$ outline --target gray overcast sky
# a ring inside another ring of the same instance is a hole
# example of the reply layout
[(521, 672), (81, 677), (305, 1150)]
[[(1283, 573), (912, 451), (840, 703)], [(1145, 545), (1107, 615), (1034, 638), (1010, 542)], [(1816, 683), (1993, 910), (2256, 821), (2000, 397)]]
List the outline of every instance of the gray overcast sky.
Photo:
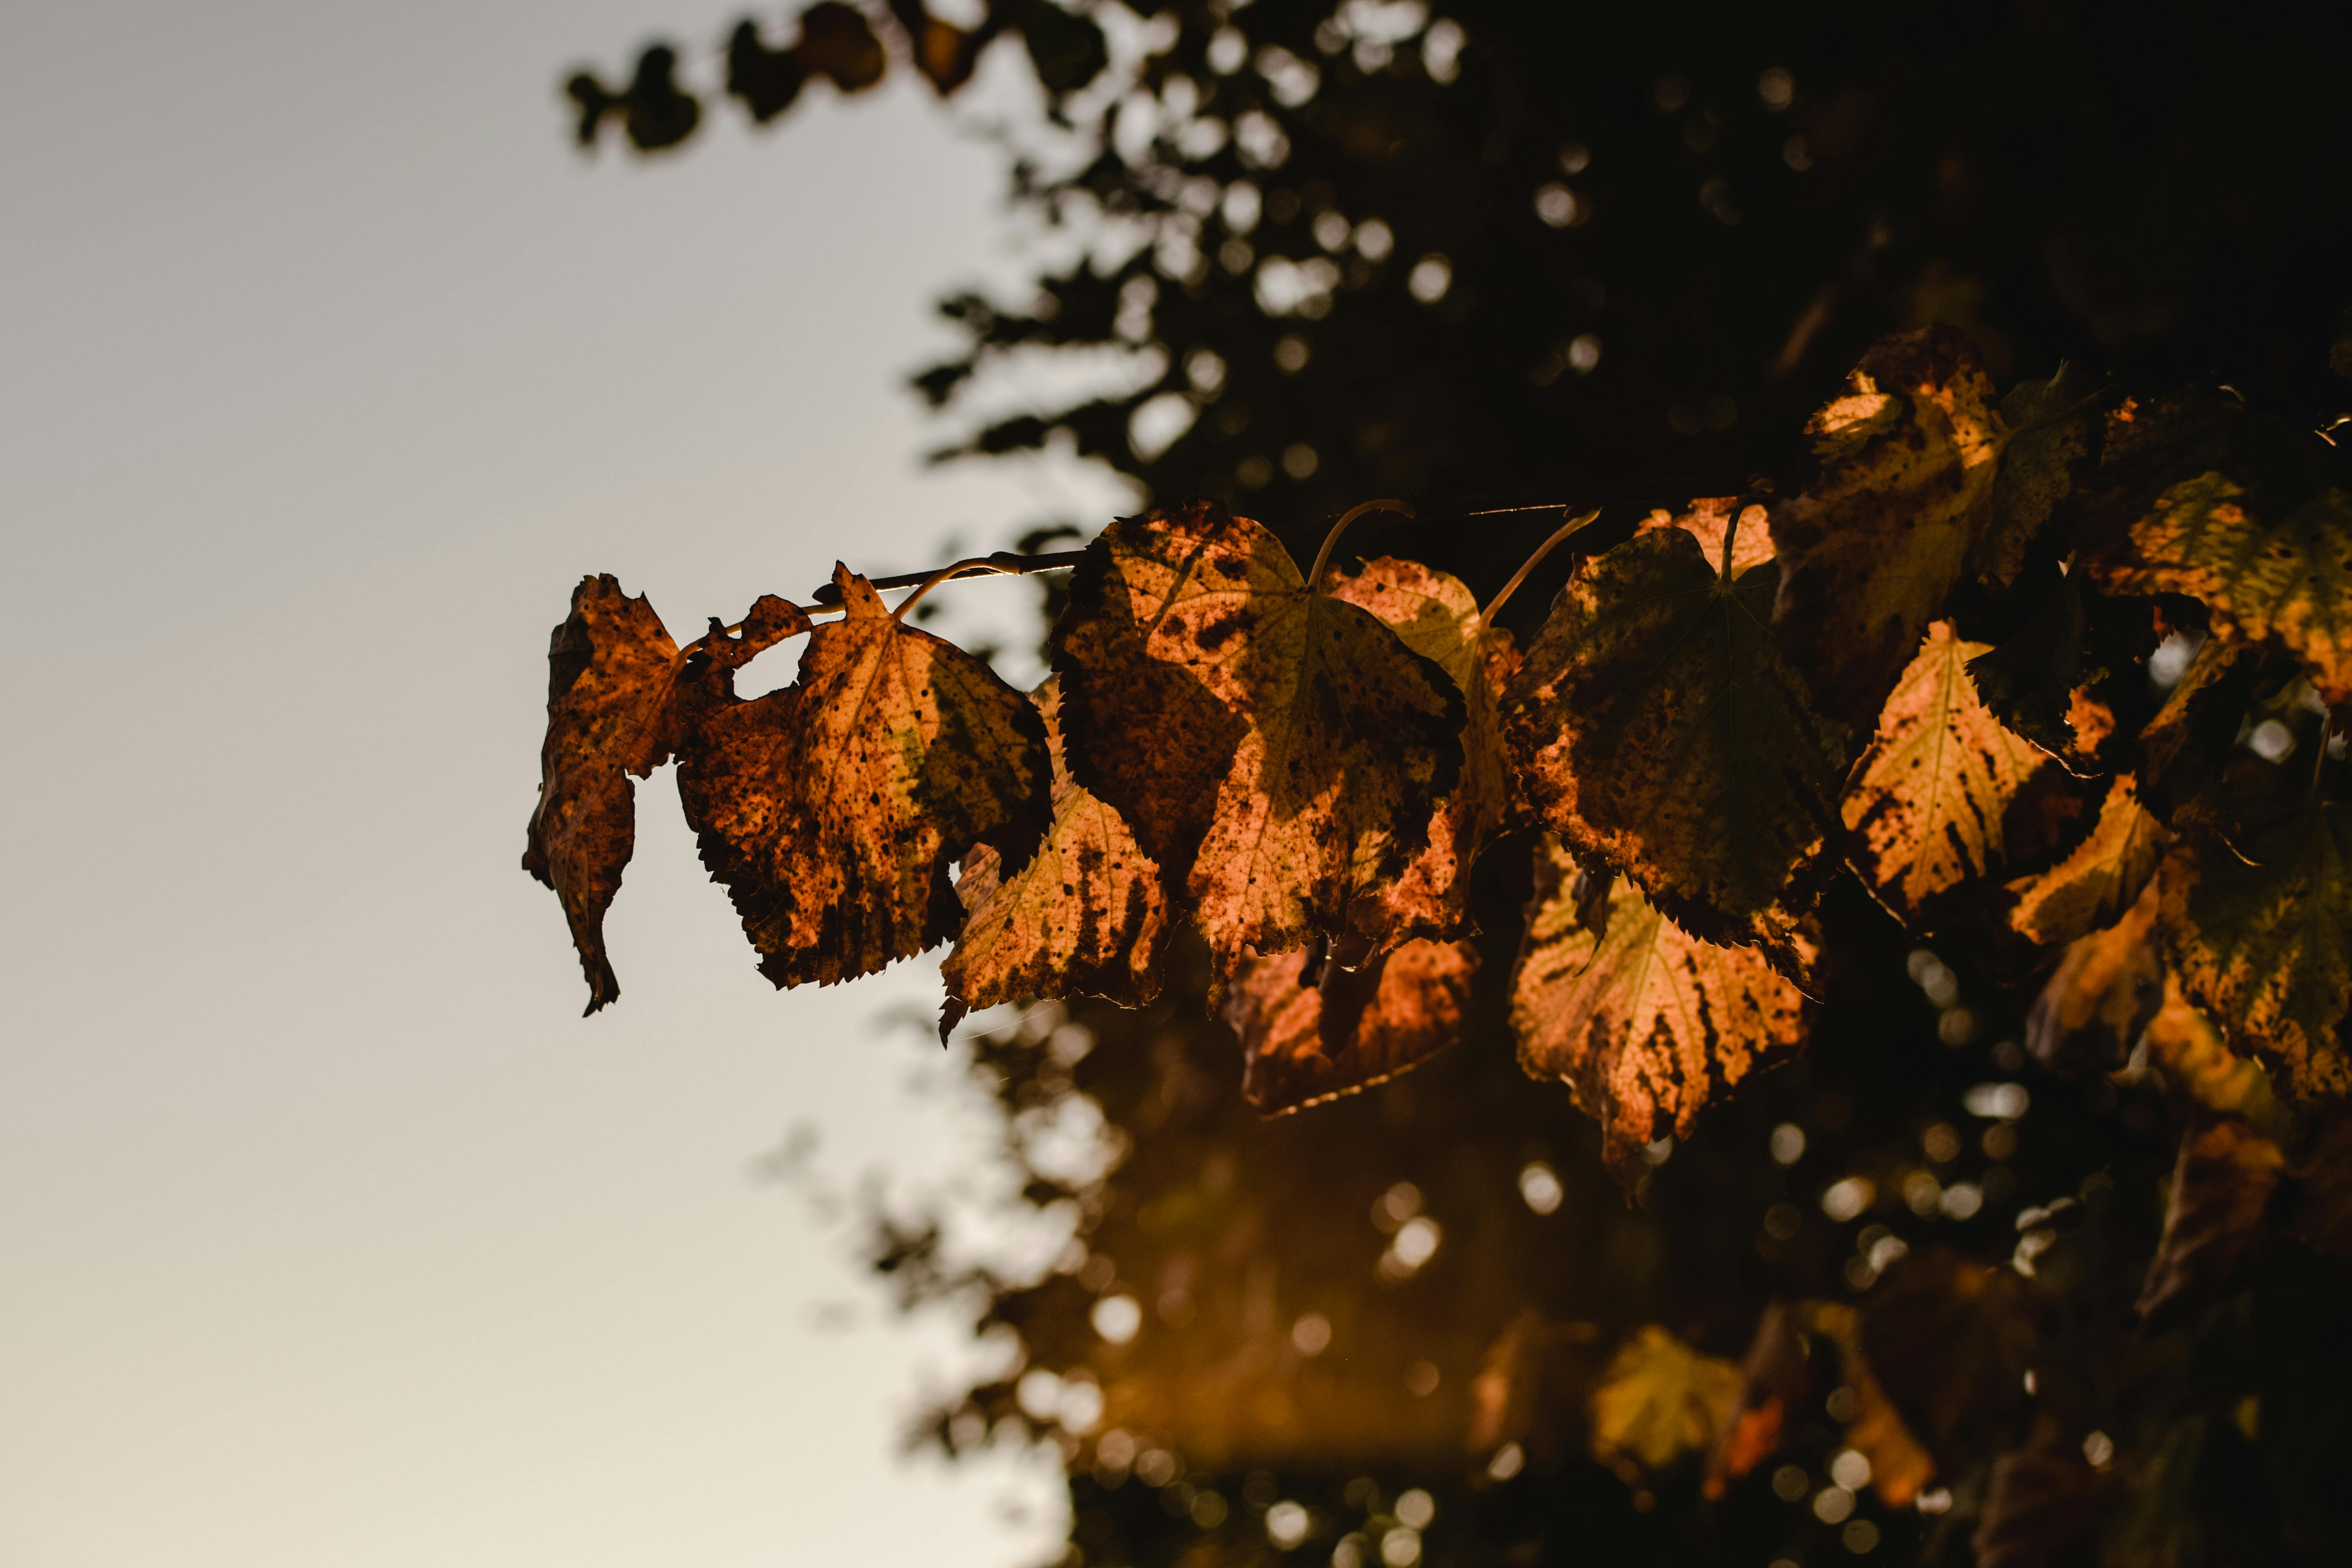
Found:
[[(593, 1021), (554, 900), (517, 870), (543, 715), (545, 637), (583, 570), (613, 570), (680, 629), (822, 580), (836, 552), (873, 571), (931, 562), (949, 534), (992, 544), (1049, 508), (1107, 516), (1114, 489), (1053, 468), (919, 469), (914, 456), (937, 438), (898, 382), (946, 342), (927, 306), (940, 285), (1009, 272), (1000, 163), (908, 82), (845, 106), (821, 91), (774, 135), (720, 112), (718, 133), (662, 167), (571, 153), (553, 85), (583, 56), (617, 65), (650, 29), (710, 44), (734, 7), (650, 0), (99, 5), (19, 0), (0, 26), (0, 545), (13, 597), (0, 648), (0, 1563), (42, 1568), (1019, 1563), (1056, 1528), (1048, 1470), (1007, 1459), (961, 1474), (895, 1458), (899, 1422), (962, 1353), (947, 1330), (894, 1324), (795, 1194), (752, 1180), (750, 1164), (796, 1121), (817, 1121), (835, 1174), (885, 1165), (915, 1187), (968, 1181), (986, 1129), (971, 1107), (909, 1092), (940, 1055), (877, 1015), (937, 1000), (927, 965), (827, 992), (772, 993), (695, 859), (666, 774), (641, 789), (641, 840), (612, 925), (624, 1001)], [(966, 624), (1023, 625), (1025, 584), (959, 594)], [(851, 1331), (819, 1331), (818, 1306), (861, 1302)]]

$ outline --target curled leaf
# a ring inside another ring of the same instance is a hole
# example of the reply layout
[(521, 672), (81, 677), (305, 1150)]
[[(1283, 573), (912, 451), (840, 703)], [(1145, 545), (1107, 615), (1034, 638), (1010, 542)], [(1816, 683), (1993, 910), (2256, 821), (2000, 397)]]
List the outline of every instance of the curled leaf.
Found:
[(2230, 1288), (2265, 1240), (2263, 1215), (2286, 1163), (2282, 1148), (2241, 1120), (2231, 1116), (2189, 1131), (2183, 1137), (2173, 1177), (2163, 1231), (2136, 1309), (2144, 1321), (2158, 1321), (2186, 1303), (2210, 1299)]
[(1842, 803), (1843, 820), (1853, 835), (1849, 857), (1858, 873), (1906, 921), (1915, 921), (1930, 899), (1999, 868), (2004, 854), (2003, 820), (2012, 802), (2046, 760), (1999, 723), (1979, 700), (1966, 665), (1986, 647), (1957, 638), (1948, 623), (1937, 622), (1887, 700), (1875, 734)]
[(1465, 702), (1464, 765), (1455, 784), (1433, 807), (1425, 845), (1397, 874), (1351, 907), (1349, 918), (1359, 944), (1376, 952), (1414, 936), (1445, 939), (1467, 933), (1470, 872), (1481, 850), (1504, 826), (1511, 801), (1510, 769), (1501, 743), (1497, 709), (1502, 689), (1519, 661), (1507, 629), (1482, 626), (1475, 599), (1459, 580), (1415, 563), (1384, 557), (1367, 563), (1360, 574), (1338, 577), (1328, 589), (1332, 596), (1360, 605), (1391, 626), (1410, 649), (1436, 663), (1452, 678)]
[(1706, 1452), (1737, 1415), (1743, 1380), (1740, 1368), (1731, 1362), (1698, 1352), (1656, 1324), (1641, 1327), (1615, 1353), (1591, 1395), (1591, 1434), (1594, 1455), (1605, 1463), (1622, 1456), (1653, 1472), (1663, 1470), (1685, 1455)]
[(1379, 955), (1353, 973), (1328, 961), (1313, 985), (1299, 984), (1308, 954), (1303, 950), (1248, 961), (1236, 975), (1223, 1005), (1223, 1018), (1242, 1040), (1244, 1057), (1243, 1092), (1251, 1104), (1268, 1115), (1295, 1110), (1381, 1083), (1418, 1065), (1457, 1038), (1466, 1016), (1478, 959), (1469, 943), (1420, 940)]
[(1616, 884), (1602, 932), (1580, 922), (1575, 894), (1578, 867), (1557, 841), (1547, 837), (1538, 848), (1536, 884), (1513, 987), (1512, 1016), (1522, 1066), (1532, 1076), (1567, 1081), (1580, 1107), (1601, 1123), (1606, 1159), (1622, 1166), (1644, 1145), (1667, 1134), (1688, 1135), (1707, 1099), (1801, 1043), (1805, 1004), (1796, 988), (1751, 949), (1717, 947), (1687, 935), (1625, 881)]
[(1207, 502), (1115, 521), (1088, 549), (1053, 638), (1071, 776), (1121, 813), (1144, 847), (1186, 893), (1212, 951), (1213, 989), (1237, 969), (1246, 951), (1279, 952), (1343, 927), (1349, 908), (1390, 881), (1426, 841), (1433, 808), (1461, 774), (1464, 704), (1449, 676), (1360, 605), (1308, 590), (1286, 550), (1261, 525)]
[(1955, 329), (1939, 326), (1883, 339), (1863, 356), (1840, 395), (1816, 413), (1804, 429), (1811, 444), (1811, 471), (1801, 494), (1772, 510), (1771, 534), (1782, 566), (1773, 619), (1785, 650), (1811, 680), (1822, 708), (1853, 723), (1866, 723), (1916, 647), (1985, 530), (2003, 432), (1988, 382), (1968, 339)]
[(2199, 836), (2165, 862), (2161, 874), (2168, 963), (2190, 1003), (2226, 1023), (2231, 1041), (2251, 1048), (2279, 1073), (2286, 1088), (2298, 1097), (2340, 1096), (2352, 1091), (2352, 1067), (2339, 1032), (2352, 993), (2352, 807), (2314, 800), (2299, 812), (2240, 843), (2220, 832)]
[(1029, 863), (1008, 879), (1000, 852), (982, 843), (967, 854), (956, 890), (968, 914), (955, 947), (941, 967), (950, 999), (940, 1023), (943, 1040), (963, 1013), (1026, 996), (1100, 995), (1128, 1006), (1140, 1006), (1158, 995), (1168, 912), (1158, 869), (1113, 808), (1076, 784), (1066, 769), (1056, 683), (1050, 679), (1032, 696), (1045, 725), (1053, 777), (1051, 826)]
[(1735, 583), (1724, 583), (1688, 531), (1669, 528), (1639, 535), (1604, 554), (1565, 587), (1507, 691), (1504, 731), (1534, 809), (1578, 854), (1603, 860), (1629, 875), (1682, 928), (1716, 942), (1770, 943), (1784, 964), (1796, 963), (1782, 900), (1800, 907), (1830, 832), (1839, 829), (1834, 797), (1846, 756), (1843, 730), (1813, 710), (1804, 682), (1776, 648), (1764, 624), (1773, 592), (1773, 569), (1756, 566)]
[(2074, 940), (2066, 949), (2029, 1012), (2025, 1026), (2026, 1047), (2044, 1067), (2072, 1070), (2113, 1070), (2123, 1066), (2146, 1026), (2162, 1005), (2165, 990), (2162, 966), (2156, 944), (2157, 890), (2152, 882), (2116, 924)]
[(2091, 834), (2054, 868), (2010, 882), (2008, 889), (2014, 899), (2009, 920), (2013, 929), (2043, 947), (2074, 942), (2114, 923), (2140, 899), (2172, 838), (2168, 831), (2140, 804), (2133, 775), (2124, 773), (2112, 781)]
[(833, 983), (870, 973), (956, 934), (964, 918), (948, 868), (984, 842), (1013, 865), (1025, 865), (1048, 824), (1050, 768), (1044, 722), (1035, 707), (967, 653), (894, 619), (866, 580), (836, 567), (846, 615), (811, 632), (795, 684), (749, 701), (719, 701), (701, 719), (681, 759), (680, 795), (710, 875), (727, 888), (770, 980), (780, 986)]
[(615, 577), (604, 574), (584, 577), (574, 592), (570, 615), (551, 634), (548, 729), (542, 748), (540, 796), (530, 821), (522, 868), (559, 894), (590, 989), (590, 1015), (616, 998), (620, 990), (605, 950), (602, 925), (634, 847), (633, 774), (642, 779), (667, 759), (675, 741), (672, 697), (677, 662), (676, 646), (646, 598), (624, 595)]

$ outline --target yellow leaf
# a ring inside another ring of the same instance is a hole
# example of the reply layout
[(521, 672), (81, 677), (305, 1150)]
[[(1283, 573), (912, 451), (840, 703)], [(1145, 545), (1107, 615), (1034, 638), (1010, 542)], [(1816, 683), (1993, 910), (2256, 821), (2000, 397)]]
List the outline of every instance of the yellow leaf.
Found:
[(1998, 868), (2004, 858), (2004, 816), (2021, 788), (2047, 762), (2040, 752), (2000, 724), (1980, 702), (1965, 666), (1988, 646), (1959, 640), (1947, 623), (1937, 622), (1885, 702), (1875, 736), (1842, 805), (1843, 821), (1855, 837), (1849, 857), (1856, 870), (1900, 916), (1914, 921), (1929, 899)]
[(1743, 1376), (1738, 1364), (1696, 1352), (1657, 1324), (1640, 1328), (1616, 1352), (1591, 1396), (1592, 1450), (1604, 1463), (1621, 1456), (1634, 1460), (1652, 1472), (1661, 1471), (1686, 1455), (1706, 1452), (1738, 1412)]
[(1802, 1041), (1804, 998), (1753, 949), (1717, 947), (1688, 936), (1622, 880), (1616, 885), (1599, 933), (1580, 922), (1576, 905), (1576, 863), (1549, 837), (1538, 846), (1534, 892), (1513, 989), (1512, 1014), (1522, 1065), (1531, 1076), (1567, 1081), (1580, 1107), (1602, 1124), (1606, 1159), (1622, 1165), (1643, 1145), (1670, 1132), (1686, 1136), (1712, 1090), (1729, 1088), (1771, 1058), (1793, 1049)]

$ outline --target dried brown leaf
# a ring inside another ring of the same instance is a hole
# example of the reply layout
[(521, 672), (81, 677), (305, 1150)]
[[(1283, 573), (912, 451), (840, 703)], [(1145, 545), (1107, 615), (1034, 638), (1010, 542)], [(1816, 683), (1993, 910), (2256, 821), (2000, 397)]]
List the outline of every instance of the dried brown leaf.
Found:
[(1122, 814), (1142, 846), (1185, 890), (1212, 951), (1213, 987), (1234, 972), (1248, 951), (1278, 952), (1342, 928), (1349, 908), (1391, 881), (1426, 841), (1433, 808), (1461, 774), (1464, 704), (1450, 678), (1361, 606), (1308, 590), (1288, 552), (1263, 526), (1208, 501), (1116, 521), (1088, 549), (1053, 640), (1072, 777)]
[(1858, 1344), (1903, 1421), (1947, 1475), (1959, 1476), (2013, 1439), (2013, 1426), (2025, 1406), (2024, 1374), (2032, 1365), (2038, 1333), (2029, 1284), (2006, 1265), (1979, 1266), (1941, 1247), (1898, 1258), (1884, 1273), (1862, 1308)]
[(1580, 923), (1574, 893), (1578, 867), (1558, 842), (1547, 837), (1537, 850), (1536, 885), (1514, 983), (1512, 1014), (1522, 1065), (1531, 1076), (1567, 1081), (1580, 1107), (1601, 1123), (1606, 1159), (1622, 1166), (1645, 1144), (1670, 1133), (1687, 1136), (1707, 1099), (1802, 1043), (1804, 998), (1753, 949), (1717, 947), (1689, 936), (1650, 904), (1630, 882), (1617, 883), (1602, 935)]
[(2286, 1164), (2281, 1147), (2236, 1117), (2227, 1117), (2189, 1130), (2183, 1137), (2174, 1173), (2162, 1234), (2136, 1308), (2142, 1319), (2154, 1323), (2227, 1290), (2265, 1242), (2263, 1215)]
[(1813, 710), (1803, 680), (1780, 655), (1765, 626), (1774, 570), (1757, 566), (1733, 584), (1722, 581), (1689, 531), (1668, 528), (1639, 535), (1604, 554), (1566, 585), (1507, 691), (1504, 731), (1535, 811), (1578, 852), (1624, 871), (1681, 927), (1713, 941), (1769, 943), (1783, 964), (1796, 963), (1785, 907), (1802, 905), (1829, 833), (1840, 830), (1834, 800), (1846, 756), (1843, 729)]
[(1999, 868), (2004, 858), (2004, 817), (2029, 779), (2047, 763), (2040, 752), (2000, 724), (1979, 700), (1965, 666), (1987, 646), (1959, 640), (1947, 623), (1936, 622), (1886, 701), (1874, 736), (1842, 803), (1843, 818), (1853, 835), (1850, 862), (1884, 901), (1907, 921), (1915, 921), (1930, 899)]
[[(1723, 546), (1738, 497), (1695, 499), (1680, 515), (1662, 509), (1653, 511), (1637, 525), (1640, 532), (1672, 527), (1688, 531), (1699, 542), (1707, 560), (1720, 563)], [(1739, 510), (1739, 528), (1734, 539), (1731, 574), (1735, 578), (1748, 569), (1776, 558), (1766, 507), (1752, 503)]]
[(1479, 958), (1471, 944), (1418, 939), (1381, 954), (1353, 973), (1327, 961), (1315, 985), (1298, 984), (1308, 955), (1303, 949), (1245, 962), (1224, 999), (1223, 1016), (1242, 1041), (1244, 1058), (1243, 1092), (1251, 1104), (1268, 1115), (1291, 1111), (1382, 1083), (1418, 1065), (1458, 1037), (1466, 1015)]
[(1026, 996), (1100, 995), (1127, 1006), (1141, 1006), (1158, 995), (1168, 914), (1159, 870), (1113, 808), (1074, 784), (1065, 763), (1056, 680), (1050, 679), (1032, 696), (1045, 722), (1053, 773), (1051, 826), (1027, 865), (1007, 879), (1000, 852), (983, 843), (966, 855), (957, 891), (968, 915), (954, 949), (941, 966), (950, 998), (940, 1024), (943, 1040), (963, 1013)]
[(2015, 879), (2007, 886), (2015, 900), (2010, 916), (2011, 927), (2043, 947), (2074, 942), (2114, 923), (2140, 899), (2171, 840), (2171, 834), (2140, 804), (2133, 775), (2124, 773), (2112, 781), (2091, 834), (2057, 865), (2042, 872)]
[(1989, 383), (1965, 334), (1940, 325), (1883, 339), (1863, 356), (1842, 394), (1814, 415), (1804, 430), (1811, 444), (1811, 471), (1801, 494), (1772, 510), (1771, 533), (1782, 567), (1773, 620), (1784, 648), (1811, 679), (1822, 710), (1866, 725), (1934, 619), (1986, 528), (2003, 433)]
[(779, 986), (833, 983), (874, 972), (956, 934), (964, 916), (948, 868), (984, 842), (1014, 865), (1025, 865), (1050, 821), (1050, 769), (1044, 722), (1035, 707), (961, 648), (895, 620), (866, 579), (836, 567), (846, 615), (811, 632), (794, 684), (753, 700), (715, 701), (681, 752), (680, 795), (712, 878), (726, 886), (769, 978)]

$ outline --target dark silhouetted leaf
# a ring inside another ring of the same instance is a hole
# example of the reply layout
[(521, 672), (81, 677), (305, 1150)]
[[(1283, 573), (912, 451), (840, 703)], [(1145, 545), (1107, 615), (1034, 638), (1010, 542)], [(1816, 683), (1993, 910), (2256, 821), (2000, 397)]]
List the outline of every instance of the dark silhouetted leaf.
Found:
[(2014, 1440), (2013, 1426), (2025, 1405), (2024, 1374), (2032, 1365), (2038, 1337), (2028, 1283), (2006, 1265), (1980, 1266), (1939, 1247), (1897, 1258), (1888, 1267), (1863, 1304), (1859, 1340), (1864, 1355), (1904, 1421), (1944, 1473), (1958, 1476)]
[(1936, 1462), (1917, 1441), (1885, 1393), (1862, 1346), (1859, 1315), (1853, 1308), (1842, 1302), (1809, 1302), (1806, 1314), (1814, 1331), (1833, 1340), (1840, 1349), (1840, 1371), (1845, 1386), (1853, 1391), (1853, 1408), (1845, 1427), (1844, 1442), (1869, 1461), (1871, 1482), (1889, 1508), (1908, 1507), (1936, 1476)]
[(940, 1023), (943, 1040), (965, 1012), (1025, 997), (1093, 994), (1134, 1007), (1157, 996), (1167, 914), (1158, 866), (1144, 854), (1115, 810), (1072, 782), (1065, 763), (1056, 686), (1051, 679), (1033, 696), (1045, 723), (1053, 769), (1053, 823), (1029, 864), (1007, 879), (1002, 855), (983, 843), (966, 855), (957, 890), (968, 914), (954, 950), (941, 964), (950, 999)]
[(856, 9), (837, 0), (819, 0), (800, 17), (800, 37), (795, 51), (808, 73), (829, 78), (840, 91), (856, 94), (880, 82), (887, 65), (887, 56), (869, 23)]
[(836, 567), (846, 616), (811, 633), (795, 684), (748, 701), (727, 701), (704, 716), (681, 760), (680, 794), (711, 876), (727, 887), (767, 974), (776, 984), (830, 984), (876, 971), (956, 934), (964, 918), (948, 868), (983, 842), (1014, 866), (1024, 866), (1048, 824), (1050, 768), (1044, 724), (1034, 706), (971, 656), (927, 633), (898, 624), (865, 579)]
[(1735, 584), (1723, 583), (1691, 533), (1676, 527), (1641, 534), (1604, 554), (1566, 585), (1507, 692), (1505, 732), (1535, 811), (1580, 855), (1601, 859), (1628, 874), (1681, 927), (1713, 941), (1769, 943), (1784, 964), (1795, 963), (1783, 900), (1800, 907), (1828, 834), (1839, 828), (1834, 798), (1846, 757), (1843, 730), (1813, 711), (1802, 679), (1780, 655), (1764, 626), (1774, 573), (1753, 567)]
[(1287, 552), (1259, 524), (1204, 502), (1116, 522), (1087, 549), (1052, 643), (1071, 773), (1078, 783), (1115, 806), (1189, 900), (1211, 947), (1216, 982), (1231, 974), (1249, 950), (1270, 954), (1343, 929), (1350, 904), (1378, 892), (1424, 845), (1433, 809), (1461, 773), (1463, 700), (1442, 667), (1411, 651), (1383, 623), (1356, 605), (1308, 591)]
[(2105, 1491), (2105, 1480), (2074, 1447), (2055, 1439), (2001, 1455), (1993, 1461), (1985, 1499), (1973, 1538), (1976, 1568), (2064, 1568), (2087, 1538), (2098, 1518)]
[(809, 71), (797, 49), (770, 49), (761, 39), (757, 24), (748, 18), (739, 22), (730, 37), (727, 58), (727, 89), (759, 123), (766, 123), (787, 110), (799, 97)]
[(1578, 867), (1563, 847), (1548, 837), (1537, 848), (1536, 887), (1514, 983), (1512, 1014), (1522, 1065), (1530, 1075), (1568, 1082), (1580, 1107), (1601, 1123), (1606, 1158), (1619, 1165), (1666, 1133), (1687, 1136), (1706, 1100), (1801, 1042), (1805, 999), (1753, 949), (1717, 947), (1692, 938), (1652, 906), (1630, 882), (1617, 883), (1602, 935), (1580, 923), (1574, 895)]
[(2032, 538), (2072, 491), (2076, 478), (2089, 464), (2099, 424), (2094, 412), (2083, 405), (2098, 390), (2093, 376), (2065, 363), (2050, 380), (2020, 382), (2001, 400), (1999, 412), (2003, 427), (2016, 435), (2002, 447), (1990, 500), (1991, 518), (1968, 555), (1967, 566), (1977, 575), (2006, 586), (2017, 577)]
[(1261, 1111), (1272, 1114), (1297, 1110), (1379, 1084), (1417, 1065), (1457, 1038), (1468, 1011), (1478, 956), (1468, 943), (1416, 940), (1377, 956), (1353, 973), (1327, 961), (1315, 985), (1301, 988), (1299, 981), (1308, 955), (1301, 950), (1250, 961), (1238, 972), (1224, 1002), (1223, 1017), (1242, 1041), (1244, 1058), (1244, 1095)]
[(2173, 1176), (2162, 1236), (2137, 1305), (2141, 1318), (2154, 1324), (2227, 1291), (2265, 1242), (2264, 1214), (2284, 1168), (2285, 1156), (2278, 1145), (2233, 1116), (2192, 1128), (2184, 1134)]

